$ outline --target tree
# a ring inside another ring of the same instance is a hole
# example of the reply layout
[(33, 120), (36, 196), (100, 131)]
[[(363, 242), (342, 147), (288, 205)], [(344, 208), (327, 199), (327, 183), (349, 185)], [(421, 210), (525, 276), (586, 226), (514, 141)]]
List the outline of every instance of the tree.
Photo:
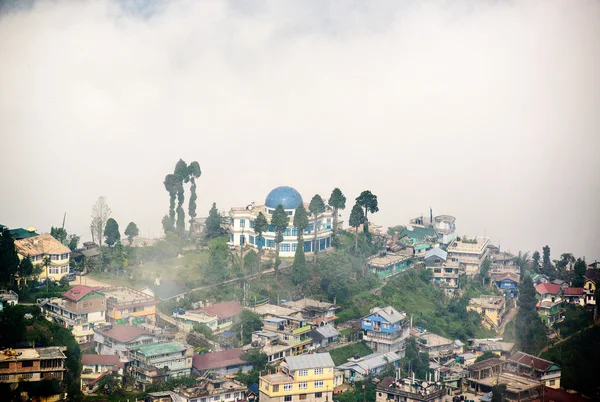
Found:
[(257, 253), (253, 250), (251, 249), (245, 254), (243, 259), (244, 261), (244, 265), (245, 269), (248, 274), (251, 274), (258, 271), (258, 257)]
[(167, 228), (170, 231), (174, 231), (175, 225), (175, 204), (177, 193), (179, 183), (177, 177), (173, 174), (166, 175), (163, 183), (166, 189), (170, 196), (170, 202), (169, 213), (168, 218), (170, 222), (166, 223), (163, 217), (163, 228), (167, 233)]
[(554, 272), (550, 257), (550, 249), (548, 245), (547, 245), (543, 247), (543, 256), (542, 269), (542, 273), (548, 276), (553, 276)]
[(585, 259), (578, 258), (575, 263), (574, 268), (574, 275), (572, 285), (574, 287), (583, 287), (585, 283), (585, 280), (584, 276), (586, 272), (587, 268), (586, 264)]
[(228, 279), (229, 275), (228, 269), (229, 261), (229, 248), (225, 240), (221, 238), (217, 238), (212, 240), (209, 245), (209, 256), (207, 268), (207, 275), (213, 284), (219, 284)]
[(45, 268), (46, 278), (45, 283), (46, 281), (46, 292), (50, 291), (49, 290), (49, 266), (51, 262), (50, 258), (47, 254), (43, 259), (43, 264)]
[(539, 272), (540, 254), (538, 251), (535, 251), (532, 256), (532, 267), (534, 272)]
[(269, 225), (263, 213), (259, 212), (254, 224), (254, 230), (257, 235), (256, 240), (259, 249), (258, 254), (258, 267), (259, 273), (262, 273), (261, 268), (262, 249), (264, 241), (263, 233), (267, 232), (269, 228)]
[(126, 228), (124, 233), (126, 237), (127, 236), (130, 247), (133, 241), (133, 238), (139, 235), (139, 230), (137, 226), (134, 222), (130, 222)]
[(240, 314), (238, 320), (231, 328), (231, 332), (241, 335), (242, 340), (242, 344), (247, 344), (251, 342), (252, 333), (261, 330), (263, 326), (263, 323), (260, 317), (260, 315), (249, 310), (244, 309)]
[(289, 217), (284, 209), (282, 204), (279, 204), (276, 208), (272, 216), (271, 221), (275, 234), (276, 257), (276, 261), (274, 266), (275, 270), (276, 282), (278, 279), (278, 269), (280, 262), (279, 253), (280, 243), (284, 240), (283, 234), (287, 228), (289, 224)]
[(104, 229), (105, 243), (112, 247), (120, 241), (121, 236), (119, 230), (119, 226), (117, 222), (113, 218), (109, 218), (106, 223), (105, 230)]
[(63, 228), (56, 227), (52, 226), (51, 229), (50, 233), (52, 237), (53, 237), (57, 240), (62, 244), (66, 244), (67, 236), (67, 231)]
[(480, 276), (482, 280), (482, 285), (485, 285), (485, 280), (488, 275), (489, 271), (491, 267), (491, 260), (487, 257), (483, 262), (480, 268)]
[(174, 232), (174, 226), (173, 222), (169, 216), (167, 215), (165, 215), (162, 219), (162, 223), (163, 231), (165, 234)]
[(536, 306), (537, 302), (535, 289), (530, 275), (522, 275), (522, 280), (519, 287), (519, 297), (517, 302), (518, 310), (515, 322), (515, 332), (518, 349), (526, 353), (535, 354), (544, 347), (546, 340), (546, 335), (547, 331), (537, 311)]
[(355, 228), (355, 251), (359, 250), (358, 249), (358, 228), (363, 224), (365, 220), (365, 216), (362, 208), (358, 202), (356, 202), (351, 211), (349, 219), (349, 225)]
[(488, 359), (495, 358), (499, 358), (499, 356), (493, 352), (487, 351), (481, 355), (476, 358), (475, 363), (477, 363)]
[(17, 272), (19, 267), (19, 259), (15, 247), (13, 238), (8, 228), (3, 227), (0, 236), (0, 283), (5, 284), (9, 283)]
[(346, 198), (340, 189), (336, 187), (332, 192), (330, 197), (328, 201), (329, 206), (333, 207), (333, 213), (334, 217), (333, 222), (333, 231), (334, 235), (337, 233), (338, 217), (339, 210), (344, 210), (346, 206)]
[(292, 279), (295, 285), (302, 287), (302, 284), (306, 282), (309, 278), (308, 268), (307, 268), (305, 255), (303, 234), (309, 224), (307, 213), (305, 207), (301, 204), (296, 209), (294, 213), (293, 224), (297, 231), (297, 245), (295, 253), (294, 260), (292, 267)]
[(515, 263), (519, 268), (520, 270), (520, 274), (522, 277), (525, 273), (525, 271), (529, 261), (529, 252), (521, 253), (523, 252), (519, 251), (518, 255), (513, 258), (515, 259), (513, 259)]
[(223, 217), (219, 212), (215, 204), (214, 201), (205, 222), (205, 236), (209, 239), (213, 239), (222, 236), (226, 233), (222, 226)]
[(90, 226), (92, 234), (92, 241), (100, 245), (101, 245), (105, 226), (112, 212), (111, 211), (106, 202), (106, 197), (100, 196), (97, 200), (92, 209), (92, 221)]
[(319, 248), (317, 240), (318, 230), (318, 220), (319, 214), (322, 214), (325, 210), (325, 205), (323, 200), (319, 194), (316, 194), (311, 200), (309, 206), (309, 210), (313, 216), (313, 228), (314, 232), (313, 241), (314, 263), (316, 267), (318, 248)]
[(176, 230), (180, 237), (184, 236), (185, 228), (185, 213), (183, 209), (183, 206), (185, 199), (184, 187), (183, 184), (188, 182), (190, 178), (189, 175), (189, 170), (186, 162), (181, 159), (177, 162), (175, 167), (174, 174), (178, 181), (176, 188), (177, 192), (177, 199), (178, 203), (176, 211), (177, 215), (176, 226)]
[(190, 219), (190, 231), (192, 226), (194, 218), (196, 217), (196, 202), (197, 198), (196, 189), (196, 179), (201, 176), (201, 171), (199, 163), (196, 161), (194, 161), (189, 164), (188, 169), (189, 179), (191, 183), (190, 192), (190, 198), (188, 206), (189, 215)]
[(368, 190), (364, 190), (356, 199), (357, 203), (364, 208), (364, 229), (365, 233), (368, 233), (368, 212), (375, 213), (379, 211), (378, 207), (378, 203), (377, 196), (373, 194)]
[(67, 247), (72, 251), (76, 250), (78, 247), (79, 242), (81, 238), (78, 236), (74, 234), (70, 234), (68, 238)]
[(28, 258), (23, 258), (20, 262), (18, 271), (20, 278), (24, 278), (28, 277), (32, 275), (34, 271), (34, 267), (30, 259)]
[(491, 401), (494, 402), (504, 402), (505, 398), (504, 395), (507, 388), (508, 387), (504, 384), (498, 384), (493, 386), (492, 387), (492, 396)]
[(60, 286), (63, 287), (69, 286), (69, 280), (67, 275), (66, 275), (62, 277), (61, 278), (59, 281)]

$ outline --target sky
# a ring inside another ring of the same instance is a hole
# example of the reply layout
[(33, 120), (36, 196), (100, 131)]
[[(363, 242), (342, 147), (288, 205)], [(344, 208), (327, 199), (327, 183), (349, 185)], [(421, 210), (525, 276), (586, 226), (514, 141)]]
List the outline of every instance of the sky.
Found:
[(198, 182), (198, 215), (205, 215), (214, 201), (220, 210), (262, 201), (272, 188), (286, 184), (299, 190), (306, 202), (317, 192), (325, 198), (338, 186), (348, 198), (345, 220), (356, 196), (366, 188), (378, 196), (380, 210), (371, 220), (383, 226), (402, 224), (423, 213), (455, 215), (458, 235), (487, 236), (506, 251), (535, 251), (549, 244), (554, 259), (566, 251), (590, 260), (600, 259), (600, 157), (600, 4), (599, 0), (295, 1), (128, 1), (58, 1), (6, 2), (0, 11), (0, 222), (11, 227), (36, 227), (40, 233), (60, 225), (66, 211), (66, 230), (88, 239), (92, 205), (99, 196), (104, 196), (123, 231), (129, 221), (136, 222), (144, 238), (161, 236), (161, 219), (168, 211), (169, 197), (162, 182), (178, 160), (198, 161), (203, 172)]

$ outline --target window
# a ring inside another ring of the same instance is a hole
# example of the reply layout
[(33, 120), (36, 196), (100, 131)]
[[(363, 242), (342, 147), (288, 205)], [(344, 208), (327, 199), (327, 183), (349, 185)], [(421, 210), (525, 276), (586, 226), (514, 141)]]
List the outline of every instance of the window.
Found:
[(23, 361), (21, 366), (24, 367), (33, 367), (33, 361)]
[(314, 381), (314, 388), (318, 389), (319, 388), (323, 388), (324, 384), (323, 380), (317, 380), (319, 381)]
[(269, 390), (269, 384), (267, 383), (265, 383), (265, 388), (264, 386), (265, 390)]
[(48, 268), (49, 274), (59, 274), (59, 268), (57, 267), (50, 267)]
[(51, 260), (54, 261), (55, 261), (59, 259), (59, 255), (55, 254), (51, 254), (50, 257)]
[(291, 251), (294, 252), (296, 251), (297, 247), (297, 243), (291, 243)]
[(220, 399), (220, 395), (217, 395), (213, 397), (214, 402), (215, 401), (219, 401)]
[(234, 399), (237, 399), (235, 400), (239, 399), (239, 392), (235, 392), (234, 395)]
[(301, 394), (300, 396), (299, 394), (299, 399), (301, 400), (305, 400), (307, 399), (307, 395), (305, 394)]
[(249, 243), (254, 245), (255, 243), (255, 237), (251, 235), (249, 237)]
[(282, 252), (289, 252), (290, 250), (290, 243), (281, 243), (280, 247)]
[(555, 385), (555, 380), (550, 380), (549, 383), (549, 385)]
[(371, 324), (371, 320), (369, 319), (364, 319), (363, 322), (364, 325), (370, 326)]
[(268, 239), (267, 238), (267, 242), (266, 247), (269, 248), (273, 248), (275, 247), (275, 243), (274, 240)]
[(315, 394), (315, 398), (322, 398), (322, 392), (316, 392)]
[(11, 377), (10, 375), (0, 375), (0, 381), (10, 381)]
[(292, 401), (292, 397), (291, 395), (287, 395), (285, 396), (284, 397), (284, 402), (290, 402)]
[(22, 379), (31, 379), (33, 377), (33, 373), (23, 373), (25, 374), (21, 374)]
[(227, 393), (226, 395), (225, 393), (225, 398), (226, 400), (231, 399), (231, 393)]
[(253, 220), (249, 220), (249, 226), (250, 228), (254, 228), (254, 222)]
[(278, 384), (274, 384), (273, 387), (273, 392), (279, 392), (279, 386)]
[(240, 226), (241, 228), (245, 228), (246, 221), (244, 220), (246, 219), (240, 219)]
[(292, 383), (291, 383), (284, 384), (284, 388), (283, 386), (284, 392), (289, 392), (293, 390), (293, 385)]
[(323, 368), (315, 368), (314, 370), (314, 374), (317, 375), (322, 375), (323, 373)]
[(308, 370), (304, 369), (303, 370), (299, 370), (298, 372), (298, 376), (307, 376), (308, 374)]
[(0, 362), (0, 369), (8, 369), (10, 365), (9, 366), (9, 362)]
[(306, 390), (307, 388), (307, 384), (309, 383), (305, 382), (301, 382), (298, 384), (299, 390)]

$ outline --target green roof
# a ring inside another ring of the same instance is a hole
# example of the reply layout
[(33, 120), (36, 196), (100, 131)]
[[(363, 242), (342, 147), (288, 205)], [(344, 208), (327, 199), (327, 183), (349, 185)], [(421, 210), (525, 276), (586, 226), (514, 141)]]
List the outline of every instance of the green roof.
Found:
[(177, 282), (168, 280), (161, 280), (160, 285), (156, 286), (157, 285), (151, 286), (151, 288), (157, 297), (158, 297), (162, 300), (167, 300), (181, 295), (185, 293), (186, 291), (185, 287), (181, 286)]
[(176, 353), (174, 352), (182, 351), (186, 349), (186, 345), (179, 342), (170, 342), (166, 343), (162, 342), (157, 342), (159, 343), (154, 343), (145, 345), (141, 345), (136, 347), (130, 348), (130, 350), (135, 351), (135, 350), (139, 351), (147, 357), (155, 356), (165, 354)]
[(400, 239), (404, 237), (408, 237), (414, 241), (419, 242), (423, 242), (428, 238), (432, 238), (437, 239), (437, 235), (436, 231), (432, 228), (428, 228), (418, 227), (414, 226), (416, 227), (412, 227), (412, 230), (408, 230), (406, 227), (401, 233), (399, 237)]
[(35, 232), (36, 231), (31, 232), (23, 228), (17, 228), (15, 229), (9, 229), (9, 231), (14, 240), (17, 240), (24, 239), (32, 237), (39, 236), (39, 234)]

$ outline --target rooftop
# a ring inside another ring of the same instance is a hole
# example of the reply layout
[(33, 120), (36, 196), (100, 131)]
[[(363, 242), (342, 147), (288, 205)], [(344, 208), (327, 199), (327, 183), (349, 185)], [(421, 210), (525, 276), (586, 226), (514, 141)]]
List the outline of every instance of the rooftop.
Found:
[(185, 287), (175, 281), (169, 280), (161, 280), (160, 285), (156, 285), (150, 286), (155, 295), (162, 300), (167, 300), (183, 295), (186, 291)]
[(498, 375), (493, 375), (493, 376), (477, 380), (471, 378), (468, 380), (491, 387), (498, 384), (506, 384), (508, 392), (515, 393), (521, 392), (539, 387), (541, 384), (540, 382), (529, 378), (510, 373), (505, 372)]
[(335, 365), (329, 353), (316, 353), (314, 354), (310, 354), (295, 356), (289, 356), (285, 358), (286, 363), (291, 371), (299, 370), (303, 369), (320, 368), (334, 367)]
[(237, 348), (239, 349), (232, 349), (216, 352), (200, 354), (194, 354), (193, 359), (193, 367), (198, 371), (213, 369), (243, 364), (246, 362), (241, 359), (244, 350)]
[(400, 312), (390, 306), (382, 308), (380, 307), (376, 307), (370, 310), (370, 315), (376, 314), (387, 321), (389, 323), (393, 324), (401, 321), (407, 318), (405, 312)]
[(125, 343), (130, 341), (142, 335), (151, 335), (151, 333), (147, 331), (142, 328), (136, 326), (126, 325), (115, 325), (110, 329), (104, 332), (99, 332), (103, 335), (111, 338), (119, 342)]
[(408, 257), (402, 254), (387, 253), (384, 255), (380, 255), (372, 257), (368, 259), (368, 264), (372, 267), (380, 268), (384, 268), (397, 263), (408, 259)]
[(301, 311), (301, 309), (289, 307), (285, 307), (271, 304), (267, 304), (253, 308), (249, 307), (246, 308), (260, 315), (287, 316), (291, 315), (296, 314)]
[(118, 355), (106, 355), (86, 354), (81, 355), (81, 361), (83, 365), (98, 365), (113, 366), (118, 364), (119, 360)]
[(442, 249), (438, 247), (437, 247), (430, 249), (426, 252), (425, 257), (425, 259), (435, 256), (445, 261), (447, 258), (447, 252)]
[(9, 229), (9, 232), (14, 240), (19, 240), (37, 236), (39, 236), (38, 232), (37, 234), (35, 228), (32, 227), (27, 229), (21, 228)]
[(94, 288), (82, 285), (76, 285), (71, 289), (64, 293), (63, 293), (62, 297), (76, 302), (80, 300), (88, 294), (99, 288)]
[(3, 349), (0, 353), (0, 362), (7, 361), (34, 360), (41, 359), (66, 359), (64, 353), (65, 347), (53, 346), (55, 347), (31, 348)]
[[(428, 347), (432, 347), (446, 345), (451, 345), (455, 342), (436, 334), (427, 332), (422, 334), (418, 335), (419, 340), (418, 345)], [(419, 341), (422, 339), (426, 340), (426, 345)]]
[(437, 240), (437, 232), (431, 227), (408, 226), (400, 233), (399, 238), (401, 239), (405, 237), (410, 237), (408, 238), (414, 239), (419, 242), (430, 240)]
[(200, 310), (212, 316), (215, 316), (221, 319), (233, 317), (238, 315), (244, 310), (236, 300), (222, 303), (218, 303), (208, 306), (201, 308)]
[(536, 284), (535, 288), (537, 292), (541, 295), (548, 294), (558, 294), (561, 289), (560, 285), (549, 283), (541, 283), (537, 285)]
[(44, 234), (37, 236), (14, 241), (16, 251), (20, 254), (26, 257), (38, 255), (63, 254), (71, 252), (69, 248), (65, 246), (49, 234)]
[(284, 209), (296, 209), (299, 205), (303, 203), (302, 197), (298, 191), (291, 187), (287, 186), (281, 186), (272, 190), (266, 197), (265, 204), (267, 207), (275, 209), (278, 205), (282, 205)]
[(564, 295), (567, 296), (579, 296), (583, 295), (584, 291), (584, 289), (580, 287), (566, 287), (568, 288), (564, 289)]
[(516, 283), (519, 283), (520, 278), (518, 277), (520, 276), (515, 273), (511, 272), (503, 272), (505, 273), (492, 274), (491, 277), (492, 281), (497, 281), (510, 280)]
[(469, 300), (469, 304), (472, 305), (479, 306), (490, 309), (498, 309), (503, 307), (505, 303), (504, 297), (500, 296), (485, 296), (477, 298), (473, 298)]
[(348, 361), (348, 362), (338, 366), (339, 369), (346, 370), (352, 370), (363, 375), (368, 374), (372, 370), (379, 367), (383, 366), (388, 363), (393, 363), (401, 358), (394, 352), (389, 352), (387, 353), (374, 353), (360, 358), (356, 360), (352, 359)]
[(599, 283), (600, 281), (600, 269), (588, 269), (584, 275), (584, 278), (595, 283)]
[(557, 366), (555, 363), (538, 357), (527, 354), (523, 352), (517, 352), (510, 357), (507, 361), (515, 362), (526, 366), (535, 368), (536, 370), (545, 371), (553, 366)]
[(150, 344), (137, 346), (129, 349), (132, 351), (138, 351), (147, 357), (158, 356), (158, 355), (169, 354), (184, 351), (191, 347), (179, 342), (158, 342)]
[(332, 303), (324, 302), (308, 298), (304, 298), (297, 301), (289, 301), (283, 304), (285, 307), (299, 309), (301, 310), (309, 308), (310, 309), (318, 309), (327, 310), (336, 307)]
[(475, 240), (474, 243), (464, 241), (462, 237), (460, 241), (459, 238), (454, 239), (447, 249), (448, 253), (456, 252), (459, 253), (474, 253), (479, 254), (483, 252), (489, 243), (489, 238), (485, 237), (476, 237), (468, 240)]
[(473, 364), (469, 366), (469, 370), (472, 371), (476, 371), (493, 367), (500, 365), (501, 365), (505, 362), (504, 361), (498, 358), (491, 358)]
[(155, 304), (156, 300), (153, 297), (146, 294), (125, 286), (114, 286), (116, 287), (104, 288), (99, 291), (106, 295), (107, 299), (112, 299), (108, 301), (116, 302), (118, 304), (143, 303), (154, 302)]

